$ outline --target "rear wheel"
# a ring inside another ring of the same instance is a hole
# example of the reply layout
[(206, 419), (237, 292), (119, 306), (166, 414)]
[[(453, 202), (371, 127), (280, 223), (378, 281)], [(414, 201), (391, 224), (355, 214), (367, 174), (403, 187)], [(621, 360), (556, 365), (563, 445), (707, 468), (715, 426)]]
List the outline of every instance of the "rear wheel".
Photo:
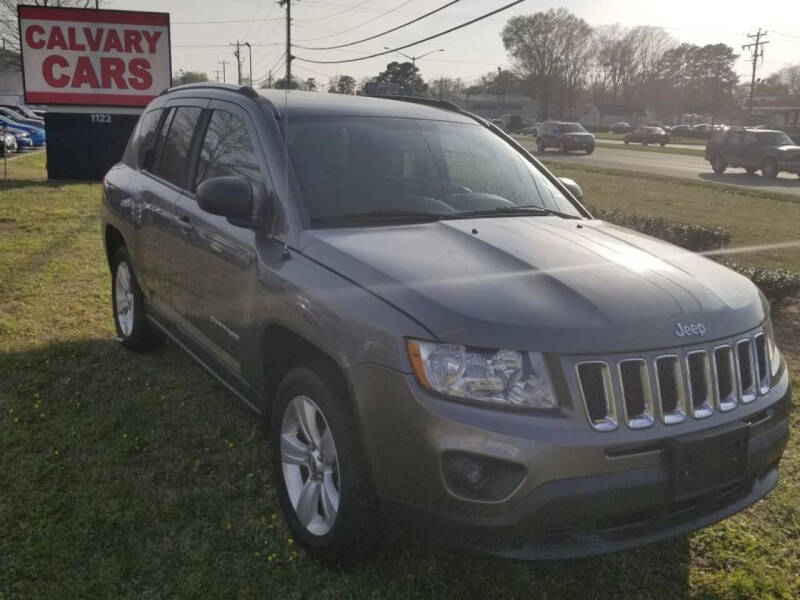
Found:
[(724, 173), (727, 168), (727, 163), (721, 155), (718, 154), (713, 157), (711, 162), (713, 171), (718, 174)]
[(145, 311), (144, 300), (127, 250), (124, 246), (116, 250), (112, 259), (112, 305), (115, 325), (118, 337), (123, 346), (134, 351), (143, 351), (151, 349), (163, 342), (163, 336), (149, 322)]
[(321, 362), (291, 370), (284, 378), (278, 389), (272, 411), (270, 430), (274, 471), (279, 481), (279, 497), (284, 515), (292, 533), (299, 543), (323, 560), (338, 561), (362, 555), (370, 549), (375, 532), (373, 495), (346, 393), (329, 364)]
[(773, 159), (765, 159), (762, 165), (762, 176), (769, 179), (773, 179), (777, 177), (779, 172), (777, 162)]

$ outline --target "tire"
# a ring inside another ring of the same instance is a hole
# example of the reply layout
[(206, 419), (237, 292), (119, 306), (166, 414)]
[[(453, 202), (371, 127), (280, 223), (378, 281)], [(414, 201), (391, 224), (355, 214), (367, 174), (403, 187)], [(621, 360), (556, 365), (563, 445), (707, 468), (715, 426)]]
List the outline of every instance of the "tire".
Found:
[(564, 142), (562, 141), (563, 142), (559, 142), (559, 144), (558, 149), (560, 153), (565, 154), (567, 153), (567, 148)]
[(135, 272), (127, 249), (124, 246), (116, 250), (112, 259), (111, 272), (111, 296), (114, 321), (118, 338), (124, 347), (133, 351), (144, 351), (149, 350), (163, 343), (164, 337), (149, 322), (146, 314), (144, 300), (136, 278)]
[[(278, 482), (278, 495), (285, 519), (295, 539), (311, 553), (324, 562), (339, 563), (362, 557), (373, 548), (376, 537), (375, 500), (346, 391), (338, 382), (334, 369), (326, 361), (292, 369), (283, 379), (276, 393), (270, 421), (270, 440), (274, 473)], [(298, 415), (305, 415), (303, 422)]]
[(589, 155), (593, 153), (594, 149), (594, 147), (590, 147), (592, 148), (587, 148), (585, 151), (587, 155)]
[(625, 145), (629, 145), (630, 142), (629, 139), (625, 138), (623, 140)]
[(539, 139), (537, 139), (537, 148), (539, 152), (544, 152), (546, 149), (546, 147), (543, 140)]
[(660, 145), (661, 147), (665, 147), (666, 146), (666, 142), (661, 142)]
[(711, 164), (712, 168), (715, 173), (720, 174), (724, 173), (728, 166), (727, 162), (724, 159), (721, 155), (717, 154), (712, 157)]
[(765, 159), (762, 165), (762, 177), (769, 179), (773, 179), (777, 178), (779, 172), (777, 162), (773, 159), (769, 158)]
[(745, 168), (745, 170), (748, 175), (754, 175), (757, 171), (758, 169), (750, 167)]

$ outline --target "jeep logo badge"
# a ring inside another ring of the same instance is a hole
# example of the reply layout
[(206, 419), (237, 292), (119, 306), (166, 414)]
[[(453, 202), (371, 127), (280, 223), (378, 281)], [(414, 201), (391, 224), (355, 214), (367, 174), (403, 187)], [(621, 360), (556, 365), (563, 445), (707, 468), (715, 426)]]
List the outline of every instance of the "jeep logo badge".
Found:
[(685, 325), (679, 322), (676, 322), (677, 328), (674, 334), (678, 337), (697, 336), (704, 336), (706, 332), (706, 327), (702, 323), (690, 324)]

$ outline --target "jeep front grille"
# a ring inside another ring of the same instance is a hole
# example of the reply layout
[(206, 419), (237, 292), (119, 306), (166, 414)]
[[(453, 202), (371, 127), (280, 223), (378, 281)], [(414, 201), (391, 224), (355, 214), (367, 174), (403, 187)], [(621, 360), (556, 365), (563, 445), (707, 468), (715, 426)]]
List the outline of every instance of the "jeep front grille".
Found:
[(598, 431), (609, 431), (618, 428), (617, 414), (630, 430), (651, 427), (657, 418), (665, 425), (674, 425), (683, 422), (690, 416), (695, 420), (710, 417), (715, 411), (728, 412), (769, 392), (772, 382), (766, 336), (760, 332), (752, 336), (744, 337), (711, 347), (696, 347), (669, 354), (649, 354), (645, 356), (622, 356), (617, 360), (573, 359), (577, 388), (591, 426)]

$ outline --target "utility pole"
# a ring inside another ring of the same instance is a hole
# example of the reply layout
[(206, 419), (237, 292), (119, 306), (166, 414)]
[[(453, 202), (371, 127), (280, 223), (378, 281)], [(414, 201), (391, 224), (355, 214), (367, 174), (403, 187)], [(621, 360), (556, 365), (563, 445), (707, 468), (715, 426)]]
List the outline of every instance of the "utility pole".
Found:
[(268, 82), (268, 88), (272, 88), (272, 72), (271, 68), (268, 72), (268, 78), (267, 76)]
[(244, 45), (248, 47), (249, 56), (249, 84), (252, 88), (254, 84), (253, 80), (252, 63), (252, 48), (250, 42), (244, 42)]
[(237, 69), (238, 77), (237, 81), (238, 85), (241, 85), (242, 73), (240, 53), (240, 42), (237, 40), (235, 44), (233, 43), (229, 43), (230, 46), (235, 46), (236, 48), (233, 53), (236, 58), (237, 62)]
[(226, 64), (229, 64), (230, 61), (222, 60), (217, 63), (222, 65), (223, 80), (223, 83), (226, 83)]
[(219, 69), (215, 69), (214, 71), (215, 75), (215, 81), (218, 82), (219, 82), (219, 75), (220, 71)]
[(766, 37), (768, 31), (763, 31), (763, 33), (760, 28), (756, 34), (748, 34), (747, 37), (756, 41), (742, 46), (742, 50), (744, 50), (752, 48), (752, 57), (751, 59), (753, 64), (752, 71), (750, 94), (747, 115), (747, 125), (751, 124), (754, 97), (756, 80), (756, 74), (759, 57), (763, 62), (764, 54), (763, 46), (769, 41), (761, 41), (762, 37)]
[(719, 83), (721, 66), (721, 57), (718, 57), (715, 68), (715, 80), (713, 93), (712, 100), (712, 116), (711, 123), (712, 133), (715, 123), (715, 117), (716, 113)]
[(291, 89), (291, 63), (294, 57), (292, 56), (291, 49), (291, 0), (279, 0), (278, 4), (282, 7), (286, 5), (286, 76), (285, 74), (286, 89)]
[(440, 75), (440, 79), (439, 100), (442, 101), (443, 99), (443, 93), (444, 77)]

